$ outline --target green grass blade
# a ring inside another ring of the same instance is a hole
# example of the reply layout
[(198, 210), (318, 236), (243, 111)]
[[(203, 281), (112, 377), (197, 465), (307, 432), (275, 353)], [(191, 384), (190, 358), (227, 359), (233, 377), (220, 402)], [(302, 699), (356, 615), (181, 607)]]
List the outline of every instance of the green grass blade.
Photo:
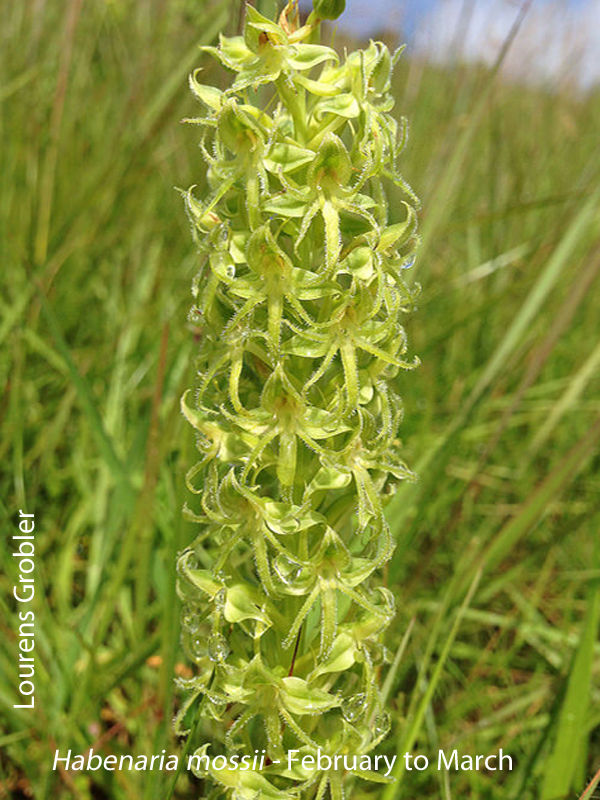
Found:
[(596, 189), (577, 213), (549, 259), (544, 270), (523, 304), (484, 370), (466, 403), (467, 408), (472, 407), (478, 400), (498, 374), (502, 366), (518, 346), (535, 318), (548, 294), (556, 284), (560, 276), (569, 265), (575, 251), (580, 245), (588, 239), (590, 228), (597, 219), (600, 199), (600, 189)]
[(590, 195), (574, 218), (549, 259), (547, 264), (492, 355), (473, 389), (450, 424), (428, 448), (414, 468), (419, 476), (425, 476), (431, 464), (435, 462), (435, 467), (428, 479), (420, 484), (405, 485), (400, 489), (387, 507), (386, 514), (393, 532), (401, 542), (393, 561), (401, 558), (404, 549), (408, 544), (405, 540), (406, 532), (402, 530), (403, 522), (414, 503), (415, 497), (438, 478), (451, 454), (453, 443), (466, 424), (475, 408), (500, 372), (506, 361), (521, 343), (527, 330), (540, 310), (547, 296), (569, 264), (574, 252), (589, 236), (590, 230), (595, 220), (600, 199), (600, 188)]
[(478, 571), (473, 578), (471, 584), (463, 601), (457, 612), (454, 620), (425, 691), (406, 732), (399, 741), (397, 751), (399, 757), (392, 775), (396, 782), (387, 786), (383, 792), (380, 800), (393, 800), (402, 796), (401, 788), (402, 780), (405, 770), (405, 764), (401, 754), (412, 749), (421, 728), (427, 709), (433, 697), (442, 674), (465, 613), (469, 606), (475, 593), (482, 573)]
[(486, 571), (493, 569), (508, 553), (522, 536), (538, 521), (549, 505), (584, 466), (587, 460), (595, 451), (596, 445), (600, 437), (600, 416), (589, 430), (571, 450), (533, 494), (520, 510), (498, 533), (485, 552), (483, 558), (483, 564)]
[(594, 645), (597, 639), (600, 616), (600, 584), (597, 583), (591, 591), (579, 646), (574, 658), (568, 681), (565, 698), (559, 716), (556, 737), (552, 753), (546, 762), (540, 800), (558, 800), (567, 796), (573, 785), (581, 750), (581, 744), (587, 730), (587, 721), (594, 657)]
[(107, 433), (91, 389), (79, 371), (72, 357), (68, 346), (63, 336), (54, 311), (43, 293), (39, 290), (38, 295), (40, 299), (42, 311), (55, 342), (58, 351), (64, 360), (83, 409), (89, 421), (90, 429), (95, 438), (100, 452), (115, 479), (121, 482), (123, 486), (132, 489), (130, 478), (125, 466), (115, 451), (113, 443)]
[(597, 375), (600, 367), (600, 343), (598, 343), (579, 370), (575, 374), (569, 382), (565, 391), (553, 407), (550, 413), (539, 427), (528, 449), (526, 461), (528, 464), (546, 442), (557, 425), (567, 412), (574, 409), (589, 382)]
[(594, 796), (595, 789), (600, 785), (600, 769), (594, 777), (584, 792), (578, 800), (591, 800)]

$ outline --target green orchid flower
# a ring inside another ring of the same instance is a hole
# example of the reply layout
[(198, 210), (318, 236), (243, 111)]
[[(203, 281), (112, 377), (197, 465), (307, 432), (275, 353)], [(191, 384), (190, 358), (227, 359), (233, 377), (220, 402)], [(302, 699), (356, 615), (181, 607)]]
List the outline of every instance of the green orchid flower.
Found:
[[(340, 14), (344, 0), (320, 0), (303, 26), (296, 2), (290, 1), (275, 22), (248, 6), (243, 36), (225, 37), (205, 50), (235, 75), (224, 91), (202, 83), (199, 69), (190, 76), (190, 89), (203, 108), (200, 116), (188, 120), (200, 131), (200, 153), (206, 163), (207, 190), (202, 198), (194, 186), (181, 192), (200, 259), (190, 314), (196, 333), (197, 385), (182, 396), (181, 411), (195, 432), (198, 459), (185, 476), (190, 496), (183, 513), (199, 529), (196, 538), (180, 555), (177, 567), (178, 594), (182, 601), (182, 643), (195, 673), (177, 683), (184, 696), (174, 724), (178, 735), (210, 738), (210, 752), (224, 755), (263, 752), (269, 757), (262, 770), (194, 768), (209, 798), (336, 799), (347, 797), (356, 780), (379, 781), (380, 775), (357, 767), (348, 771), (288, 766), (284, 755), (290, 748), (306, 754), (368, 753), (386, 737), (390, 724), (380, 695), (380, 674), (388, 660), (384, 634), (395, 612), (394, 596), (382, 583), (378, 572), (392, 553), (394, 543), (383, 511), (397, 483), (416, 477), (399, 455), (398, 432), (404, 409), (391, 381), (419, 364), (410, 354), (401, 318), (413, 309), (417, 290), (406, 281), (418, 244), (416, 199), (400, 175), (397, 162), (406, 142), (406, 125), (392, 117), (391, 74), (396, 59), (380, 41), (344, 57), (318, 42), (320, 20)], [(392, 220), (385, 193), (391, 183), (406, 193)]]
[(226, 67), (236, 72), (237, 76), (228, 92), (238, 93), (250, 87), (255, 88), (263, 84), (275, 83), (281, 78), (292, 83), (297, 74), (310, 70), (327, 61), (338, 62), (337, 53), (329, 47), (297, 41), (298, 37), (293, 34), (289, 35), (283, 27), (260, 14), (253, 6), (248, 5), (244, 36), (228, 38), (221, 36), (219, 48), (207, 46), (202, 48), (213, 55)]

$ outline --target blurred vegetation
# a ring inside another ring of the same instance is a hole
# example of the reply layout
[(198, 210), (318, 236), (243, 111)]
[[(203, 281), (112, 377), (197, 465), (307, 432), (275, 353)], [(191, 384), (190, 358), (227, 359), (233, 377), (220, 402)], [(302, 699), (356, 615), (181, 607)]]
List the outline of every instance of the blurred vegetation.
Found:
[[(207, 82), (221, 77), (197, 47), (238, 26), (240, 5), (197, 0), (34, 1), (7, 6), (1, 36), (0, 132), (3, 181), (0, 186), (2, 281), (0, 330), (2, 514), (6, 545), (2, 550), (0, 683), (1, 713), (0, 797), (163, 799), (169, 773), (52, 773), (53, 751), (155, 753), (176, 751), (170, 725), (174, 704), (172, 674), (182, 670), (174, 587), (174, 555), (193, 535), (181, 518), (184, 468), (192, 462), (193, 441), (178, 412), (179, 396), (193, 380), (194, 332), (186, 322), (196, 258), (180, 199), (173, 188), (204, 180), (194, 130), (177, 122), (196, 109), (185, 84), (191, 66), (205, 65)], [(389, 789), (357, 783), (354, 796), (552, 799), (579, 795), (600, 759), (600, 649), (597, 638), (600, 591), (600, 342), (598, 321), (600, 254), (599, 152), (600, 96), (537, 90), (503, 82), (501, 74), (473, 67), (436, 68), (402, 57), (396, 74), (397, 109), (410, 120), (411, 136), (403, 160), (404, 175), (422, 198), (423, 248), (413, 272), (423, 288), (418, 312), (409, 323), (409, 339), (424, 364), (399, 385), (406, 407), (402, 451), (421, 481), (399, 491), (388, 510), (399, 547), (384, 576), (400, 607), (389, 643), (392, 660), (385, 684), (396, 722), (386, 748), (432, 754), (440, 747), (487, 754), (501, 747), (516, 759), (513, 773), (403, 772)], [(36, 713), (12, 709), (18, 698), (16, 620), (12, 590), (16, 575), (9, 545), (19, 507), (36, 515)], [(182, 775), (175, 796), (198, 797), (202, 787)]]

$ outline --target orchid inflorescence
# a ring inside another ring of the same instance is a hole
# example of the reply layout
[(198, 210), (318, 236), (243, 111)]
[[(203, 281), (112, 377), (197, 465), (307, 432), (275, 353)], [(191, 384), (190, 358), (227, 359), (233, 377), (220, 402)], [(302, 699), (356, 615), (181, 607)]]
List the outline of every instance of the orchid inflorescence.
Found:
[[(248, 5), (243, 36), (221, 37), (219, 47), (204, 47), (236, 76), (226, 91), (200, 83), (200, 69), (190, 76), (191, 90), (204, 107), (204, 115), (189, 121), (201, 128), (200, 148), (207, 164), (208, 196), (199, 200), (192, 189), (184, 192), (186, 207), (204, 263), (194, 283), (191, 317), (198, 335), (199, 387), (182, 398), (183, 414), (196, 430), (201, 459), (187, 474), (188, 489), (200, 498), (196, 508), (185, 513), (201, 527), (195, 542), (178, 557), (178, 578), (184, 646), (198, 674), (178, 681), (186, 696), (175, 723), (177, 734), (186, 735), (204, 719), (213, 753), (267, 753), (263, 770), (210, 770), (212, 798), (344, 798), (358, 778), (382, 780), (369, 770), (289, 769), (282, 754), (293, 748), (301, 753), (364, 754), (374, 750), (390, 728), (379, 690), (379, 672), (389, 658), (381, 638), (394, 613), (394, 597), (375, 574), (390, 557), (394, 545), (382, 510), (397, 481), (415, 477), (397, 454), (401, 401), (390, 385), (400, 371), (414, 368), (399, 317), (413, 307), (415, 292), (402, 278), (417, 249), (415, 197), (395, 166), (406, 139), (406, 124), (391, 117), (390, 77), (396, 58), (380, 41), (341, 59), (334, 49), (317, 43), (321, 2), (302, 26), (295, 2), (288, 3), (276, 24)], [(402, 189), (401, 221), (391, 224), (384, 189), (386, 179)]]

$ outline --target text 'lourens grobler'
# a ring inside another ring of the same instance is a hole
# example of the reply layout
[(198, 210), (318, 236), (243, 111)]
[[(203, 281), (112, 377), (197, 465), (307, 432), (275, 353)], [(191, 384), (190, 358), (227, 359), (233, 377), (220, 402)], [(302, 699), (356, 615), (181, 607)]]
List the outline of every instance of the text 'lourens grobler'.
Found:
[(35, 661), (34, 657), (35, 639), (35, 613), (30, 606), (35, 596), (35, 523), (34, 514), (19, 510), (18, 533), (12, 536), (13, 551), (12, 555), (16, 560), (18, 577), (13, 589), (13, 596), (17, 604), (18, 638), (18, 659), (17, 666), (19, 699), (12, 705), (16, 709), (33, 709), (35, 705)]

